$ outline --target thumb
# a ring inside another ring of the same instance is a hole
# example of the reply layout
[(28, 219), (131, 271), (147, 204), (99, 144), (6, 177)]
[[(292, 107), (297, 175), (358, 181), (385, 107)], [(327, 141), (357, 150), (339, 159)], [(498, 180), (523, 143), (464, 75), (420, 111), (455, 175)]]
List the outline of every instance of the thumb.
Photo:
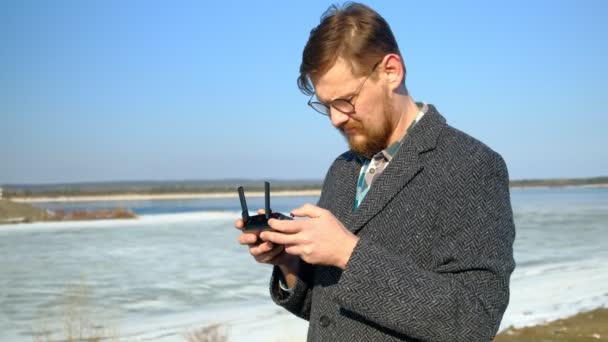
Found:
[(325, 211), (325, 209), (319, 207), (308, 203), (304, 205), (291, 211), (292, 216), (301, 217), (317, 218), (321, 216)]

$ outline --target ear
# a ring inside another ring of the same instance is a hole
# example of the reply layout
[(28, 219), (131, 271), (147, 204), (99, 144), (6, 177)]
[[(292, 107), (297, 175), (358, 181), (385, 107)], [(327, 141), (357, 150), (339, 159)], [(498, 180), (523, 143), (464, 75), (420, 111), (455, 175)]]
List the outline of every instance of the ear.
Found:
[(402, 85), (405, 77), (405, 70), (400, 56), (396, 54), (387, 54), (381, 62), (380, 65), (382, 68), (381, 72), (386, 81), (389, 90), (394, 91)]

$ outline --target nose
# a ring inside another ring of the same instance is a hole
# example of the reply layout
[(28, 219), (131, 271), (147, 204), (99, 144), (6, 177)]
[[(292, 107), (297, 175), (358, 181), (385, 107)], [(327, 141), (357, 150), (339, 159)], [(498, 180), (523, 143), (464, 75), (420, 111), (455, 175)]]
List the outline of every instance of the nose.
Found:
[(337, 128), (341, 127), (349, 118), (349, 115), (345, 114), (338, 110), (330, 106), (330, 110), (329, 114), (332, 125)]

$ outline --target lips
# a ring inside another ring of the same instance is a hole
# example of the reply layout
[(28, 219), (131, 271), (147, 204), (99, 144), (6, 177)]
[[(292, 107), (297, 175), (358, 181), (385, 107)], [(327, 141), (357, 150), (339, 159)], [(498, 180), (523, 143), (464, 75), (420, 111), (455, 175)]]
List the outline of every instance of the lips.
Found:
[(352, 126), (347, 126), (343, 128), (343, 132), (347, 135), (352, 135), (357, 133), (359, 129), (355, 126), (354, 125)]

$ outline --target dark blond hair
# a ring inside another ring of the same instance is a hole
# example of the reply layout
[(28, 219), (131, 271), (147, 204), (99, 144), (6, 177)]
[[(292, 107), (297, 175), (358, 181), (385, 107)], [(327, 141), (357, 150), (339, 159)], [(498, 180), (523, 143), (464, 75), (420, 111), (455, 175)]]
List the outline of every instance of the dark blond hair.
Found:
[[(315, 92), (310, 78), (322, 75), (330, 69), (336, 61), (340, 57), (351, 63), (355, 76), (361, 76), (370, 71), (374, 65), (380, 61), (386, 54), (396, 54), (401, 56), (396, 40), (387, 22), (377, 12), (365, 5), (359, 3), (347, 2), (343, 6), (333, 5), (328, 8), (321, 17), (320, 24), (312, 30), (303, 52), (299, 78), (297, 82), (300, 89), (304, 94), (311, 95)], [(405, 73), (405, 67), (401, 58), (403, 67)]]

